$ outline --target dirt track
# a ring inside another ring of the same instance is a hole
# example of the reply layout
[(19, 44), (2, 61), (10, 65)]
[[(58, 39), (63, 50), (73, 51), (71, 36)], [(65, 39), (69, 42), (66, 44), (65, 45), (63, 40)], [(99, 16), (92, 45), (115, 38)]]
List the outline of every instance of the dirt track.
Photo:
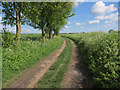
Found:
[[(87, 68), (83, 62), (81, 58), (80, 53), (73, 41), (71, 41), (73, 45), (73, 52), (72, 59), (70, 63), (69, 67), (64, 79), (61, 84), (62, 88), (92, 88), (92, 79)], [(44, 59), (39, 63), (36, 64), (33, 68), (28, 70), (24, 73), (23, 73), (22, 77), (14, 82), (8, 87), (6, 88), (34, 88), (45, 74), (49, 69), (52, 65), (57, 59), (65, 47), (66, 45), (65, 39), (64, 42), (61, 48), (58, 50), (54, 52), (50, 55)]]
[(62, 88), (91, 88), (92, 86), (92, 78), (88, 75), (90, 75), (88, 71), (87, 66), (86, 67), (82, 60), (80, 54), (79, 50), (78, 50), (76, 45), (75, 45), (73, 41), (71, 41), (73, 45), (73, 52), (72, 59), (69, 66), (68, 71), (66, 74), (64, 79), (62, 83), (61, 84)]
[(8, 87), (6, 88), (33, 88), (37, 85), (40, 80), (49, 69), (51, 66), (57, 59), (65, 47), (66, 45), (65, 39), (64, 42), (62, 46), (59, 50), (57, 50), (50, 55), (44, 59), (39, 63), (36, 64), (33, 68), (28, 70), (24, 73), (23, 72), (22, 77), (14, 82)]

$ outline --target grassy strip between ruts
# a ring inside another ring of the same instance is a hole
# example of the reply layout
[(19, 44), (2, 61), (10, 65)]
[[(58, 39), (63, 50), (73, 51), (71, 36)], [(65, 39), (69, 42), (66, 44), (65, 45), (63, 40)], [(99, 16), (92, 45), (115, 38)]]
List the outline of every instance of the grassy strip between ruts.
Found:
[[(40, 42), (42, 41), (36, 40), (37, 41), (31, 40), (26, 40), (28, 41), (24, 40), (19, 42), (21, 43), (19, 44), (17, 49), (12, 48), (14, 47), (7, 48), (3, 48), (2, 59), (2, 77), (3, 75), (2, 80), (4, 85), (5, 82), (5, 86), (3, 85), (3, 87), (5, 87), (12, 82), (16, 79), (20, 77), (20, 73), (31, 67), (33, 66), (31, 65), (33, 65), (41, 60), (55, 50), (60, 48), (63, 42), (62, 38), (60, 37), (56, 37), (55, 39), (46, 41), (45, 43)], [(16, 78), (13, 78), (14, 77)]]
[(57, 61), (52, 65), (50, 69), (45, 75), (36, 87), (39, 88), (59, 88), (62, 86), (60, 85), (62, 81), (64, 78), (66, 72), (68, 68), (68, 66), (72, 57), (72, 52), (73, 46), (69, 39), (64, 38), (66, 41), (66, 46), (63, 51), (60, 55)]

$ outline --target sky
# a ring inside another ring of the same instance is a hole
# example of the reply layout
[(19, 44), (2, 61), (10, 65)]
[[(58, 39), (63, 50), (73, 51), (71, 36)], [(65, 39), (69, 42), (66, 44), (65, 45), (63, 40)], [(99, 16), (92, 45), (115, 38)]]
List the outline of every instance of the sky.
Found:
[[(60, 33), (74, 33), (83, 32), (87, 32), (102, 31), (107, 32), (111, 29), (116, 30), (118, 30), (118, 2), (107, 2), (100, 1), (96, 2), (76, 2), (74, 3), (75, 15), (69, 18), (69, 20), (67, 20), (67, 24), (64, 26), (63, 27), (60, 31)], [(41, 31), (37, 29), (32, 28), (31, 26), (26, 25), (22, 25), (22, 28), (21, 33), (41, 33)], [(15, 33), (16, 29), (14, 25), (14, 27), (7, 26), (8, 29), (14, 33)], [(3, 14), (1, 15), (0, 16), (0, 22), (2, 19)], [(2, 28), (1, 25), (2, 26), (0, 23), (0, 29)]]

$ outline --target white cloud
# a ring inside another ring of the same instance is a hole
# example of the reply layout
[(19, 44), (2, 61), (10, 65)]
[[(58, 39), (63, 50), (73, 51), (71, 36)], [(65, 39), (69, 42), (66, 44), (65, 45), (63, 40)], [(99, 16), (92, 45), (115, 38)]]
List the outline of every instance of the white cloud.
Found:
[(71, 24), (71, 22), (67, 22), (67, 24)]
[(103, 17), (105, 16), (98, 16), (96, 17), (95, 18), (95, 19), (102, 20), (106, 19)]
[(105, 24), (107, 25), (104, 25), (105, 28), (110, 27), (115, 25), (115, 21), (116, 21), (120, 20), (118, 18), (118, 12), (116, 13), (114, 13), (104, 17), (106, 19)]
[(74, 7), (76, 7), (80, 4), (78, 2), (74, 2), (73, 8)]
[(28, 33), (32, 31), (26, 28), (24, 28), (22, 29), (21, 30), (22, 33)]
[(36, 32), (38, 30), (33, 30)]
[(100, 23), (100, 20), (92, 20), (94, 21), (90, 21), (87, 23), (92, 24)]
[(65, 25), (64, 27), (67, 28), (72, 28), (70, 27)]
[(111, 23), (113, 22), (111, 21), (105, 21), (106, 24)]
[(0, 20), (2, 20), (2, 17), (0, 15)]
[(77, 26), (83, 25), (80, 23), (76, 23)]
[(105, 16), (105, 20), (106, 19), (113, 21), (117, 21), (118, 19), (118, 11), (117, 13), (113, 13), (107, 16)]
[(118, 19), (118, 13), (113, 13), (107, 16), (99, 16), (95, 17), (95, 19), (102, 20), (108, 19), (113, 21), (117, 21)]
[(89, 0), (79, 0), (79, 1), (81, 4)]
[[(107, 16), (98, 16), (94, 18), (98, 20), (107, 20), (107, 21), (105, 21), (105, 23), (112, 23), (116, 21), (118, 21), (118, 12), (117, 13), (113, 13)], [(108, 21), (109, 20), (109, 21)]]
[(103, 26), (106, 28), (107, 28), (111, 26), (111, 24), (108, 24)]
[(31, 32), (28, 28), (27, 32)]
[(114, 7), (114, 4), (112, 4), (108, 6), (106, 6), (102, 1), (98, 1), (100, 2), (96, 2), (93, 6), (92, 9), (92, 13), (96, 15), (104, 15), (111, 12), (118, 10), (116, 9), (118, 8)]
[(84, 25), (86, 24), (84, 23), (76, 23), (77, 26)]
[(106, 25), (103, 26), (106, 28), (111, 27), (115, 25), (115, 23), (108, 22)]
[(74, 2), (73, 7), (77, 7), (79, 5), (79, 1), (82, 5), (83, 2), (85, 2), (89, 0), (71, 0), (71, 2)]

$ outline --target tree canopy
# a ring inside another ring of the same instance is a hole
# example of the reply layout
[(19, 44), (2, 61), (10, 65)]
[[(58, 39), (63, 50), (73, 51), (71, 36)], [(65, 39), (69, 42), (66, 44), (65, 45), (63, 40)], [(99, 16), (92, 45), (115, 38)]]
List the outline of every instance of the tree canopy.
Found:
[(42, 31), (42, 37), (45, 42), (45, 37), (46, 33), (49, 33), (49, 38), (52, 39), (52, 31), (54, 31), (54, 34), (57, 35), (58, 35), (60, 29), (66, 24), (67, 24), (66, 21), (68, 18), (74, 15), (73, 10), (73, 2), (2, 2), (2, 6), (3, 8), (2, 12), (4, 13), (3, 22), (4, 20), (3, 24), (5, 25), (7, 24), (12, 26), (16, 25), (16, 37), (20, 39), (21, 25), (26, 23), (27, 24), (33, 27)]
[(26, 3), (26, 7), (24, 12), (23, 13), (27, 19), (27, 24), (35, 28), (37, 28), (41, 30), (42, 30), (42, 35), (43, 39), (45, 39), (45, 35), (46, 33), (44, 32), (49, 32), (49, 36), (51, 40), (52, 38), (52, 31), (57, 31), (59, 32), (60, 27), (64, 26), (66, 23), (66, 19), (67, 19), (73, 15), (75, 15), (71, 13), (73, 10), (72, 5), (74, 4), (70, 2), (33, 2), (35, 3), (31, 2), (33, 3), (29, 2), (31, 3)]
[(3, 7), (2, 11), (4, 15), (3, 20), (3, 22), (4, 20), (3, 25), (9, 24), (8, 25), (12, 26), (16, 25), (16, 36), (19, 40), (20, 38), (21, 26), (25, 21), (23, 18), (22, 12), (23, 6), (23, 2), (2, 2), (2, 7)]

